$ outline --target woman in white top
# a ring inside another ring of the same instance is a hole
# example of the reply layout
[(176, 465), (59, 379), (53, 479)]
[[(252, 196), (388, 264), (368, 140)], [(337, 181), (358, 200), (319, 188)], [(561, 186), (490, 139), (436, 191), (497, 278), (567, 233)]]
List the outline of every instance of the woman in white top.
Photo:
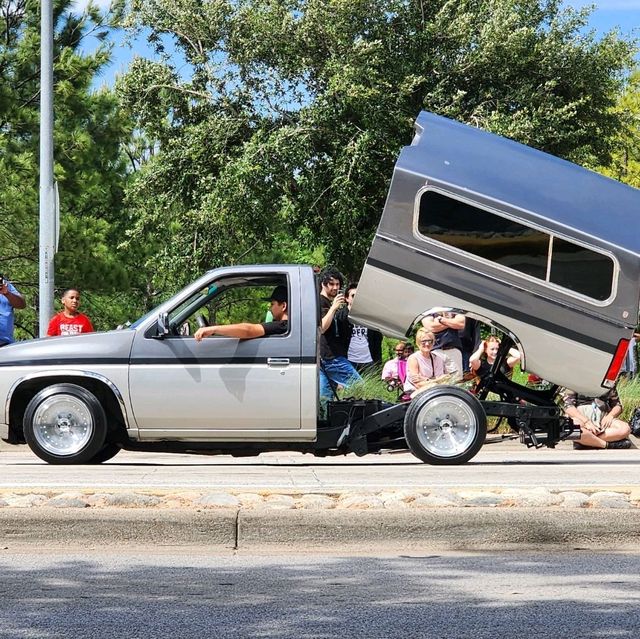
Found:
[(431, 353), (435, 340), (435, 335), (431, 332), (421, 327), (416, 334), (416, 343), (419, 349), (407, 359), (407, 378), (405, 384), (405, 391), (410, 392), (430, 387), (438, 383), (457, 381), (457, 370), (455, 364), (442, 351), (435, 353)]

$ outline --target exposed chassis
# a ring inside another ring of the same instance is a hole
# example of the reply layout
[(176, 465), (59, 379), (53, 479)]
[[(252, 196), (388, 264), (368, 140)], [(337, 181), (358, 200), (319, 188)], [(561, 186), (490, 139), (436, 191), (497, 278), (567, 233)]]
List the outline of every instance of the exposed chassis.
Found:
[[(482, 444), (486, 435), (486, 417), (497, 417), (506, 420), (512, 431), (519, 434), (520, 441), (528, 447), (553, 447), (576, 432), (573, 422), (564, 415), (555, 400), (559, 388), (555, 384), (544, 390), (531, 389), (515, 383), (499, 371), (506, 360), (513, 343), (509, 336), (504, 336), (496, 359), (489, 373), (483, 377), (472, 391), (463, 391), (476, 398), (482, 410), (482, 418), (477, 426), (480, 431), (476, 440), (469, 438), (469, 448), (478, 443), (477, 439), (482, 439)], [(441, 457), (429, 449), (429, 439), (423, 440), (427, 442), (426, 450), (415, 450), (412, 445), (411, 430), (427, 429), (430, 425), (415, 419), (418, 410), (410, 411), (411, 403), (404, 403), (377, 407), (374, 400), (354, 400), (331, 403), (329, 412), (330, 420), (326, 428), (319, 429), (319, 436), (314, 448), (315, 454), (350, 452), (361, 455), (386, 449), (409, 448), (418, 456), (427, 455), (425, 461), (443, 464), (465, 463), (471, 456), (467, 450)], [(446, 397), (449, 392), (451, 400), (463, 402), (462, 390), (444, 386), (438, 397)], [(486, 398), (491, 394), (499, 395), (499, 401)]]

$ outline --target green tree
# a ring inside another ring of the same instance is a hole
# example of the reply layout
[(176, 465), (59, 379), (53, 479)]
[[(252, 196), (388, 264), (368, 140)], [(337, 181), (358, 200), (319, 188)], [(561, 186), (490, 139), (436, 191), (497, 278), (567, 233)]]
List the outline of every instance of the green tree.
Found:
[(640, 189), (640, 70), (635, 70), (630, 76), (628, 83), (617, 104), (616, 111), (623, 122), (623, 126), (613, 141), (614, 146), (611, 163), (607, 166), (599, 169), (604, 173), (620, 181), (625, 182)]
[(274, 250), (274, 243), (284, 236), (292, 237), (300, 255), (319, 246), (324, 257), (352, 273), (359, 272), (382, 209), (393, 165), (400, 148), (410, 141), (412, 121), (422, 108), (505, 135), (554, 154), (591, 166), (609, 162), (611, 135), (621, 128), (621, 114), (611, 108), (632, 58), (633, 45), (612, 32), (600, 39), (585, 30), (589, 12), (563, 8), (558, 0), (144, 0), (133, 0), (127, 24), (133, 29), (149, 29), (160, 61), (136, 60), (118, 86), (119, 96), (149, 143), (126, 194), (134, 222), (129, 234), (129, 246), (151, 242), (158, 250), (145, 261), (167, 282), (178, 283), (216, 264), (258, 259)]
[[(60, 250), (56, 258), (56, 284), (61, 288), (74, 285), (87, 292), (87, 308), (99, 327), (111, 326), (122, 313), (122, 308), (114, 308), (113, 299), (100, 300), (100, 295), (112, 296), (128, 279), (129, 270), (116, 248), (125, 231), (122, 203), (126, 173), (125, 157), (122, 152), (122, 140), (130, 136), (131, 125), (119, 108), (113, 90), (92, 90), (91, 83), (110, 58), (110, 48), (105, 40), (115, 13), (109, 17), (92, 5), (81, 15), (71, 12), (72, 0), (57, 0), (54, 4), (55, 34), (54, 54), (55, 176), (59, 187), (61, 215)], [(37, 334), (39, 138), (40, 4), (37, 0), (0, 0), (0, 218), (0, 270), (16, 283), (27, 298), (29, 310), (17, 313), (17, 320), (23, 328), (22, 336)], [(91, 55), (81, 52), (81, 43), (89, 34), (104, 42)]]

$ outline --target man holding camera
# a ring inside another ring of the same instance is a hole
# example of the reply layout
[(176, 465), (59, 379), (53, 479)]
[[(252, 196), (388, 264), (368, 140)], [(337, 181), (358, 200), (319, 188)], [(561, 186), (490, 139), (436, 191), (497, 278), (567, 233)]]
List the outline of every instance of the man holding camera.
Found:
[(4, 276), (0, 275), (0, 347), (5, 346), (14, 341), (14, 309), (21, 309), (25, 308), (26, 304), (25, 300), (16, 288)]
[(323, 407), (334, 395), (333, 390), (339, 385), (347, 388), (355, 382), (360, 381), (361, 377), (347, 358), (352, 329), (348, 319), (348, 311), (344, 294), (342, 290), (344, 279), (341, 273), (333, 267), (327, 267), (320, 274), (320, 306), (322, 318), (321, 323), (320, 352), (321, 361), (320, 382), (320, 402)]

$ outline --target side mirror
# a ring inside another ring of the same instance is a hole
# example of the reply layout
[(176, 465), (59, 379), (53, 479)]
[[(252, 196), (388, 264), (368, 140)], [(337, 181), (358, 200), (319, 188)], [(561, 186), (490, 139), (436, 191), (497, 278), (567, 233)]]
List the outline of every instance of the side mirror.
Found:
[(169, 328), (168, 313), (164, 312), (158, 315), (157, 324), (157, 329), (156, 338), (162, 339), (170, 333)]

